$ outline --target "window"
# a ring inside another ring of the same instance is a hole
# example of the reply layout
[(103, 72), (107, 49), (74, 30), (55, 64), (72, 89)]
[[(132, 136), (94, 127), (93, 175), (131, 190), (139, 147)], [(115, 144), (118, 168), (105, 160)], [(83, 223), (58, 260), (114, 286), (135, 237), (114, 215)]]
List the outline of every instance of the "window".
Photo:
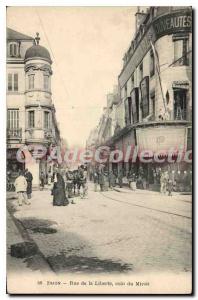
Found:
[(49, 90), (49, 76), (44, 74), (44, 90)]
[(155, 94), (156, 93), (152, 94), (150, 98), (151, 98), (151, 102), (152, 114), (152, 120), (155, 120)]
[(124, 96), (127, 97), (127, 83), (124, 88)]
[(35, 126), (35, 111), (28, 111), (28, 127), (30, 128), (34, 128)]
[(49, 129), (50, 127), (50, 113), (46, 111), (44, 113), (44, 128)]
[(139, 66), (139, 80), (140, 82), (143, 78), (143, 61)]
[(30, 89), (34, 89), (34, 77), (35, 75), (34, 74), (30, 74), (28, 77), (29, 81), (29, 85), (28, 88)]
[(132, 89), (133, 89), (135, 84), (134, 77), (134, 72), (131, 77), (131, 81)]
[(8, 91), (12, 91), (12, 74), (8, 74)]
[(17, 109), (8, 109), (7, 114), (7, 128), (10, 129), (18, 129), (19, 127), (19, 110)]
[(8, 91), (18, 91), (18, 74), (16, 73), (13, 74), (9, 73), (8, 76)]
[(9, 55), (15, 57), (17, 56), (18, 48), (17, 44), (16, 43), (13, 43), (9, 44)]
[(150, 76), (152, 77), (155, 73), (155, 59), (154, 54), (152, 49), (150, 52)]
[(14, 91), (18, 91), (18, 75), (16, 72), (14, 75)]
[(147, 76), (141, 81), (140, 85), (141, 93), (141, 103), (142, 113), (142, 117), (145, 118), (149, 115), (149, 77)]
[(125, 104), (124, 102), (125, 108), (125, 125), (127, 125), (131, 124), (131, 98), (129, 97), (128, 96), (125, 100)]
[(174, 92), (174, 116), (175, 120), (186, 120), (187, 118), (187, 90), (183, 89), (175, 89)]
[(132, 91), (131, 95), (132, 107), (132, 115), (133, 123), (135, 123), (139, 122), (139, 93), (138, 88), (134, 88)]
[(189, 54), (188, 56), (189, 47), (188, 38), (185, 38), (181, 39), (181, 37), (179, 37), (175, 36), (173, 40), (174, 42), (174, 65), (178, 66), (179, 65), (189, 65)]

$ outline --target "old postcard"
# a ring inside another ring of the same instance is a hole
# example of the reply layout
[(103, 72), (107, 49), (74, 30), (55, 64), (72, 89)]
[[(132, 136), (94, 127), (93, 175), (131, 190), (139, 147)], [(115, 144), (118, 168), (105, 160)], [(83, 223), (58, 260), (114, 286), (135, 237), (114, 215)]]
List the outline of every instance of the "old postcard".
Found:
[(192, 8), (187, 6), (113, 7), (92, 7), (8, 6), (7, 10), (6, 63), (7, 69), (7, 212), (7, 293), (12, 294), (192, 294)]

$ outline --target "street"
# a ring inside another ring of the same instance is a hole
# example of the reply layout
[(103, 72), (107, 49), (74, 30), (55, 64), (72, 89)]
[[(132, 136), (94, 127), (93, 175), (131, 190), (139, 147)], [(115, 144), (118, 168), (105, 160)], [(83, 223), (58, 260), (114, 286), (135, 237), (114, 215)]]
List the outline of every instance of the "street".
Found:
[[(53, 207), (50, 189), (42, 191), (34, 191), (30, 206), (17, 207), (17, 199), (13, 197), (14, 193), (8, 193), (7, 201), (9, 213), (20, 222), (30, 237), (37, 245), (53, 272), (58, 273), (98, 273), (157, 272), (191, 272), (191, 196), (175, 194), (171, 197), (161, 195), (157, 192), (143, 190), (131, 191), (125, 188), (104, 192), (95, 192), (91, 182), (89, 188), (88, 199), (74, 198), (74, 203), (67, 206)], [(13, 258), (8, 254), (7, 264), (11, 263)], [(11, 242), (12, 235), (8, 234), (8, 246)], [(8, 226), (11, 219), (8, 218)], [(27, 263), (23, 262), (27, 268)], [(42, 272), (42, 264), (40, 268)]]

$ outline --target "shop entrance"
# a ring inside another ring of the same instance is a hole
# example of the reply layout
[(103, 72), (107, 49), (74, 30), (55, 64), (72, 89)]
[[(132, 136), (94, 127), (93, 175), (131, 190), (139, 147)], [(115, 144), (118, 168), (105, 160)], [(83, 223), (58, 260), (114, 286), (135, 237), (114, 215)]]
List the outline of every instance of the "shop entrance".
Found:
[(177, 120), (187, 120), (187, 90), (185, 89), (175, 89), (174, 92), (174, 119)]

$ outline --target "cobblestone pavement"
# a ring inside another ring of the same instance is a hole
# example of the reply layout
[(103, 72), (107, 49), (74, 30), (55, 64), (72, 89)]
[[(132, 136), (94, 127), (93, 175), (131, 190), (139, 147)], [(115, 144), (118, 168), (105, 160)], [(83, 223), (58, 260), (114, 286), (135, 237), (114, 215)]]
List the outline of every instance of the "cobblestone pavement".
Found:
[(92, 191), (94, 186), (90, 183), (88, 199), (73, 198), (75, 203), (65, 207), (52, 207), (52, 197), (49, 190), (41, 191), (34, 191), (30, 206), (17, 207), (17, 200), (8, 195), (8, 208), (15, 207), (14, 215), (23, 225), (36, 243), (53, 270), (58, 273), (67, 272), (83, 273), (123, 272), (150, 272), (161, 271), (186, 272), (191, 271), (191, 195), (161, 196), (159, 193), (139, 190), (135, 192), (125, 189), (120, 189), (101, 193)]

